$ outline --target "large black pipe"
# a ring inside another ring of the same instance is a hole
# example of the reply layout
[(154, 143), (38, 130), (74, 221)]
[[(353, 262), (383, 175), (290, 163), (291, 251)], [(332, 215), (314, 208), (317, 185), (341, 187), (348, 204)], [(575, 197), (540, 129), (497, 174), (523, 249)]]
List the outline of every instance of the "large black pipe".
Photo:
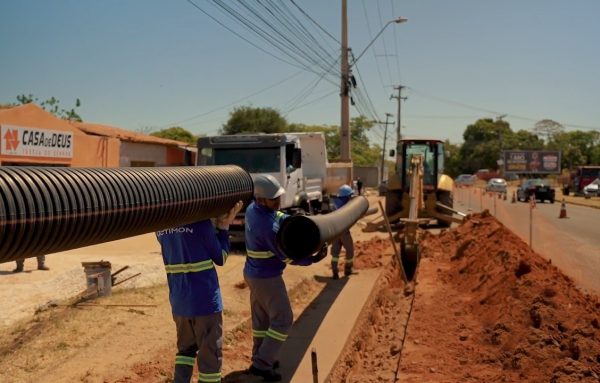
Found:
[(217, 216), (226, 212), (240, 199), (247, 205), (252, 198), (253, 184), (249, 174), (238, 166), (178, 167), (156, 168), (71, 168), (49, 167), (11, 167), (1, 166), (0, 171), (0, 263), (82, 247), (129, 237)]
[(346, 204), (337, 210), (325, 215), (309, 216), (293, 216), (284, 220), (277, 234), (277, 244), (288, 257), (295, 260), (301, 259), (316, 253), (325, 243), (330, 242), (339, 236), (357, 222), (367, 212), (369, 205), (368, 201), (365, 197), (359, 196), (353, 198)]

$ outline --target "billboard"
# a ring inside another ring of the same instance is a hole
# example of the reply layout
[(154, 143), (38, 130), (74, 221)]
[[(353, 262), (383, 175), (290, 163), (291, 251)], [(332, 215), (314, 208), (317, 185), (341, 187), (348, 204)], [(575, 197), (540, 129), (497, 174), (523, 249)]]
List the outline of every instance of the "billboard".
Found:
[(0, 126), (0, 152), (5, 155), (18, 156), (42, 157), (63, 158), (72, 158), (74, 140), (73, 133), (66, 131), (53, 130), (6, 125)]
[(541, 174), (560, 174), (561, 170), (561, 151), (547, 151), (522, 150), (518, 151), (504, 151), (503, 153), (504, 173), (518, 173)]

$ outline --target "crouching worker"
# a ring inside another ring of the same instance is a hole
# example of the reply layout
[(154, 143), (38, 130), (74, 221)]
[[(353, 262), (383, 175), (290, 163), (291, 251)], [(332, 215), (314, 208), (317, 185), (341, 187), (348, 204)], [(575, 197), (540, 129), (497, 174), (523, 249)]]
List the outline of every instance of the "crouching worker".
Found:
[(194, 364), (197, 360), (198, 372), (198, 382), (221, 382), (222, 350), (222, 299), (216, 271), (214, 265), (224, 266), (229, 250), (229, 226), (243, 205), (240, 200), (224, 215), (216, 218), (216, 231), (210, 219), (156, 232), (157, 239), (160, 243), (169, 286), (169, 298), (177, 333), (177, 346), (178, 350), (175, 360), (173, 383), (189, 383), (192, 377)]
[(293, 323), (293, 313), (282, 274), (287, 264), (305, 266), (318, 262), (327, 255), (326, 246), (317, 254), (295, 262), (286, 256), (276, 244), (276, 236), (282, 222), (289, 216), (279, 211), (281, 197), (285, 191), (272, 175), (259, 175), (254, 178), (254, 191), (255, 201), (248, 206), (245, 217), (245, 238), (247, 254), (244, 270), (244, 278), (249, 287), (251, 308), (253, 339), (252, 363), (248, 372), (268, 382), (276, 382), (282, 379), (281, 375), (275, 371), (279, 366), (278, 357), (281, 348)]
[[(332, 276), (333, 279), (339, 279), (338, 263), (342, 246), (344, 247), (346, 254), (345, 253), (344, 275), (348, 276), (352, 275), (354, 251), (353, 239), (350, 232), (350, 228), (342, 233), (339, 237), (332, 242), (331, 251), (332, 256), (331, 260)], [(351, 187), (347, 185), (342, 185), (339, 189), (337, 198), (334, 198), (334, 211), (345, 205), (353, 196), (353, 191)]]

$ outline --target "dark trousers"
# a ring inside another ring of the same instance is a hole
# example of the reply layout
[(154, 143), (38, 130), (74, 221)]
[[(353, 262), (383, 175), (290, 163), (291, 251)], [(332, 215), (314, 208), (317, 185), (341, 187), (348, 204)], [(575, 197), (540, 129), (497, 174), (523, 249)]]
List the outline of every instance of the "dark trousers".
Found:
[(197, 362), (199, 375), (198, 382), (221, 382), (223, 332), (222, 313), (220, 312), (209, 315), (194, 317), (184, 317), (173, 315), (177, 331), (177, 344), (178, 352), (176, 356), (174, 376), (173, 383), (189, 383), (192, 377), (194, 363)]
[(251, 312), (252, 319), (253, 341), (252, 364), (258, 369), (272, 369), (274, 363), (278, 358), (280, 350), (293, 323), (293, 314), (286, 288), (282, 276), (270, 278), (249, 278), (244, 276), (250, 290)]

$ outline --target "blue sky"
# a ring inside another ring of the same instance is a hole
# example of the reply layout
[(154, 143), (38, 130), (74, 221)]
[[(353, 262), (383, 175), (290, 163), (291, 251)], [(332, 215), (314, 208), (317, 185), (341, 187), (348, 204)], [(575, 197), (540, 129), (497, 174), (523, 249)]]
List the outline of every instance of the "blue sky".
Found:
[[(64, 108), (73, 106), (77, 97), (83, 102), (79, 112), (84, 120), (134, 130), (163, 128), (177, 124), (196, 134), (216, 134), (235, 106), (272, 107), (280, 111), (290, 123), (340, 125), (339, 81), (334, 76), (314, 84), (320, 75), (283, 62), (236, 36), (185, 0), (55, 0), (2, 0), (0, 7), (0, 103), (15, 102), (18, 94), (33, 94), (42, 100), (55, 96)], [(445, 138), (460, 143), (465, 126), (483, 117), (495, 118), (503, 114), (514, 130), (531, 129), (536, 121), (547, 118), (563, 123), (569, 129), (600, 129), (600, 0), (503, 0), (428, 0), (348, 0), (349, 44), (357, 56), (388, 21), (400, 15), (409, 19), (405, 24), (390, 24), (353, 67), (363, 99), (371, 102), (370, 110), (383, 121), (386, 112), (396, 114), (397, 102), (389, 97), (399, 83), (407, 87), (403, 95), (409, 97), (402, 105), (402, 125), (404, 134)], [(333, 39), (314, 26), (289, 0), (281, 0), (299, 19), (333, 58), (339, 55), (341, 0), (294, 0)], [(263, 49), (282, 59), (284, 55), (219, 12), (211, 0), (192, 0), (200, 8)], [(382, 142), (383, 130), (380, 125), (370, 136), (375, 142)], [(395, 129), (390, 129), (388, 146), (393, 142)], [(352, 118), (360, 113), (352, 107)]]

